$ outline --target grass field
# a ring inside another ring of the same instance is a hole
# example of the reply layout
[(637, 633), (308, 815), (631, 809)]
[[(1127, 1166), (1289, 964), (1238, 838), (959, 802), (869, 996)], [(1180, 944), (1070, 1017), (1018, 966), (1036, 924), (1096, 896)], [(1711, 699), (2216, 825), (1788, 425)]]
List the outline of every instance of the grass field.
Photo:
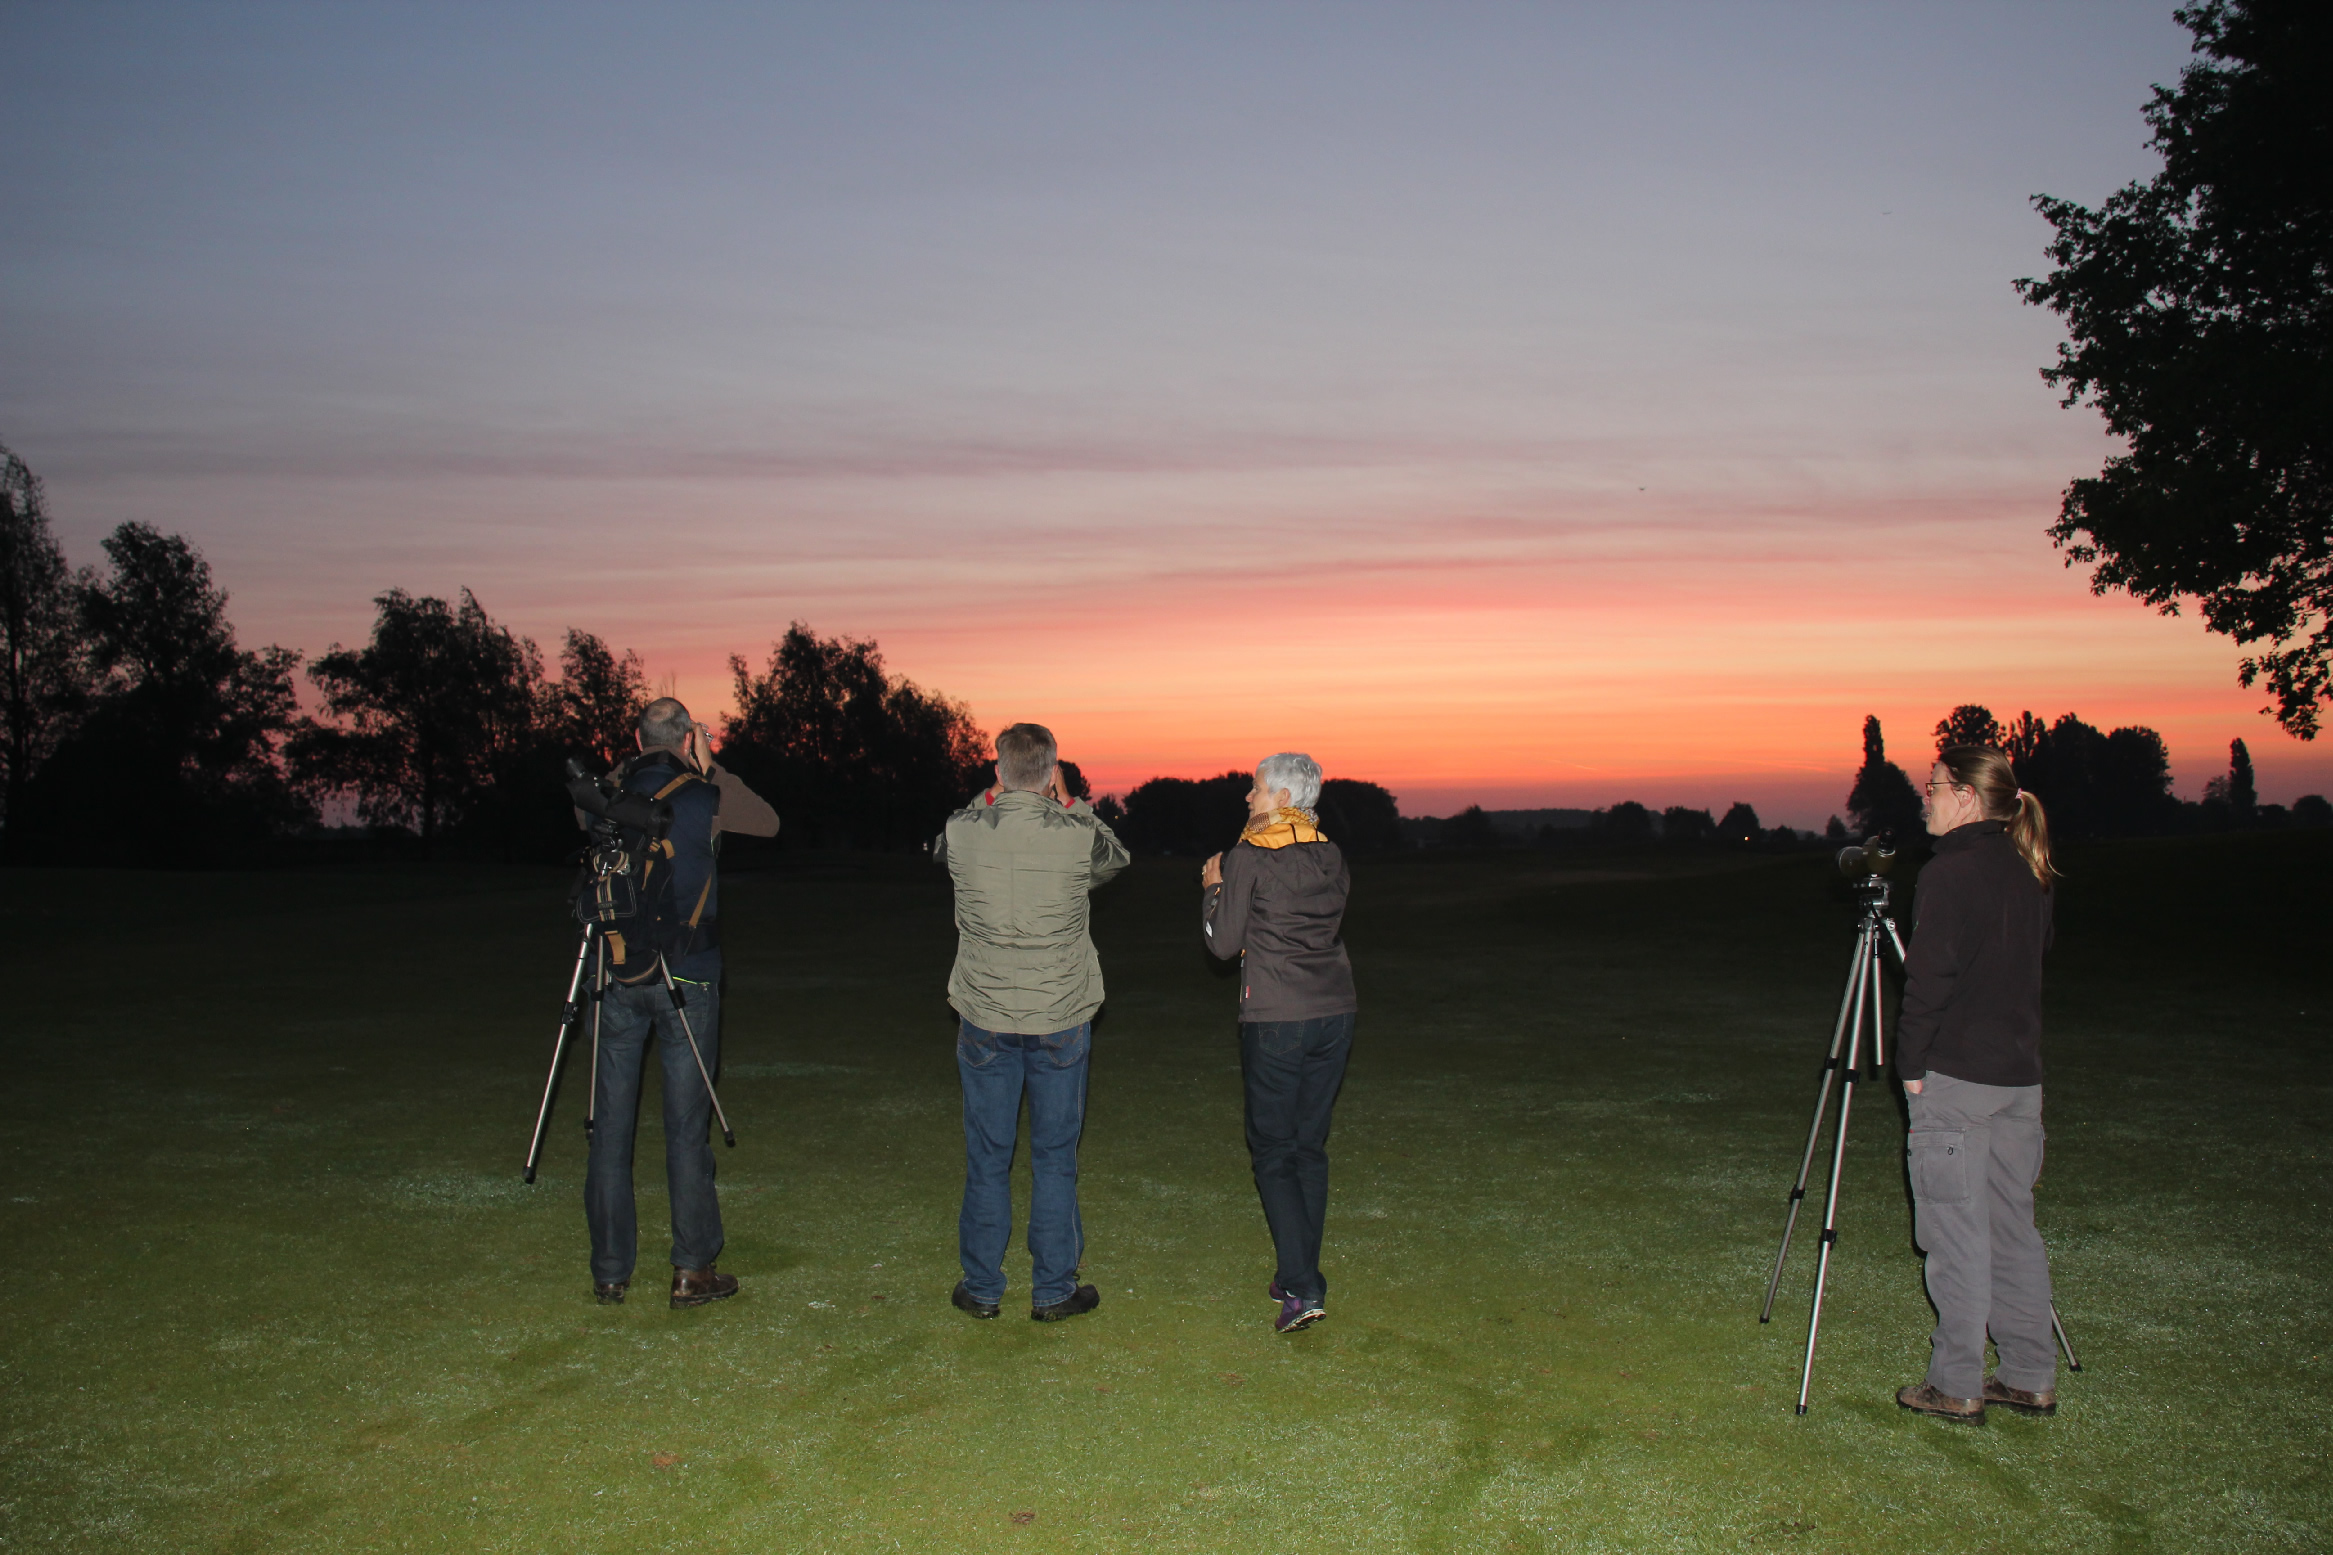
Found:
[(643, 1300), (592, 1304), (580, 1207), (581, 1085), (565, 1089), (541, 1181), (518, 1178), (569, 954), (555, 874), (461, 869), (219, 876), (0, 875), (0, 928), (11, 953), (0, 1188), (0, 1548), (120, 1550), (2325, 1550), (2332, 1547), (2327, 960), (2333, 833), (2110, 845), (2072, 854), (2051, 975), (2051, 1157), (2039, 1211), (2083, 1374), (2063, 1379), (2060, 1417), (1960, 1427), (1899, 1412), (1890, 1393), (1924, 1368), (1927, 1329), (1890, 1088), (1863, 1092), (1811, 1414), (1792, 1414), (1813, 1264), (1803, 1238), (1772, 1327), (1754, 1321), (1851, 943), (1851, 913), (1821, 859), (1417, 855), (1360, 864), (1350, 931), (1365, 1010), (1333, 1142), (1329, 1320), (1296, 1337), (1270, 1332), (1269, 1253), (1241, 1149), (1232, 990), (1197, 947), (1191, 863), (1148, 860), (1099, 899), (1096, 923), (1113, 997), (1097, 1032), (1082, 1185), (1099, 1312), (1058, 1326), (1017, 1320), (1028, 1268), (1016, 1244), (1006, 1321), (974, 1324), (948, 1307), (962, 1148), (944, 979), (953, 941), (942, 882), (907, 859), (801, 862), (729, 882), (726, 1099), (740, 1144), (719, 1154), (737, 1300), (676, 1314), (654, 1288), (666, 1246), (654, 1108), (642, 1134)]

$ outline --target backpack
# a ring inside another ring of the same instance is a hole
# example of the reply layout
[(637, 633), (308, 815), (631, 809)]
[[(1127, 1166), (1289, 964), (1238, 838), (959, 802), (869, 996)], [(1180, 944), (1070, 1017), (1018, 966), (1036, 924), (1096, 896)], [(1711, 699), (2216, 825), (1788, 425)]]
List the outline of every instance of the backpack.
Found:
[[(653, 829), (604, 821), (596, 832), (572, 892), (578, 921), (598, 925), (605, 948), (607, 973), (613, 982), (636, 985), (657, 975), (662, 956), (691, 949), (701, 927), (711, 881), (685, 909), (674, 899), (673, 844), (664, 833), (665, 812)], [(665, 800), (689, 784), (708, 781), (684, 766), (646, 797), (662, 812)], [(633, 774), (653, 768), (654, 762), (621, 764), (614, 775), (629, 793)]]

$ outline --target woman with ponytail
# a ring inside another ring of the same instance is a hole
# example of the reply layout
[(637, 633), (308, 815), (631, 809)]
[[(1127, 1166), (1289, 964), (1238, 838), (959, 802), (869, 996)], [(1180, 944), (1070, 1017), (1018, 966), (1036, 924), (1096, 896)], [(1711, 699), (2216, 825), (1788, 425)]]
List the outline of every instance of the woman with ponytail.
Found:
[[(1990, 1402), (2033, 1416), (2055, 1413), (2056, 1360), (2047, 1256), (2033, 1220), (2033, 1191), (2043, 1160), (2041, 1029), (2042, 960), (2052, 938), (2052, 870), (2046, 817), (2039, 799), (2020, 790), (2007, 757), (1989, 746), (1957, 746), (1941, 752), (1926, 788), (1924, 815), (1936, 849), (1919, 878), (1896, 1054), (1910, 1115), (1907, 1149), (1917, 1240), (1926, 1254), (1926, 1285), (1938, 1316), (1926, 1378), (1896, 1395), (1902, 1407), (1954, 1420), (1981, 1421)], [(1988, 1333), (1999, 1353), (1998, 1373), (1983, 1374)]]

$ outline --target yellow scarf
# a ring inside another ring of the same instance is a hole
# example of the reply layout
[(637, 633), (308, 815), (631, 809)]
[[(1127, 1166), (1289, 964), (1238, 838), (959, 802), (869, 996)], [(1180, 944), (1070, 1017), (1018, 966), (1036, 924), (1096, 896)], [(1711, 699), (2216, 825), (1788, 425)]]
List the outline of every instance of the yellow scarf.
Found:
[(1327, 841), (1312, 813), (1299, 808), (1278, 808), (1270, 817), (1254, 817), (1249, 820), (1241, 841), (1270, 850), (1295, 844)]

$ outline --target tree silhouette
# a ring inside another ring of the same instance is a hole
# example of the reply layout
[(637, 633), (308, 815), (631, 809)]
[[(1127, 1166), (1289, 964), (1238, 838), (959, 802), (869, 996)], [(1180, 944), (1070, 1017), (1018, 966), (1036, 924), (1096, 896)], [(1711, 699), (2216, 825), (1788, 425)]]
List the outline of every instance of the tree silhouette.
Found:
[(2224, 802), (2237, 825), (2251, 825), (2258, 817), (2257, 791), (2251, 760), (2244, 742), (2240, 738), (2231, 741), (2229, 772), (2208, 781), (2205, 788), (2205, 800)]
[(2178, 802), (2170, 793), (2172, 776), (2167, 745), (2157, 732), (2140, 725), (2111, 730), (2099, 748), (2095, 776), (2097, 826), (2103, 835), (2147, 835), (2172, 829), (2177, 824)]
[(1847, 801), (1847, 810), (1856, 828), (1867, 837), (1887, 837), (1900, 843), (1916, 839), (1924, 833), (1920, 793), (1900, 768), (1886, 758), (1880, 720), (1875, 716), (1866, 716), (1863, 733), (1864, 760)]
[(1356, 779), (1330, 778), (1323, 781), (1318, 810), (1324, 830), (1348, 855), (1397, 851), (1406, 846), (1395, 796), (1379, 784)]
[(226, 614), (227, 599), (200, 553), (183, 538), (127, 522), (104, 540), (108, 568), (77, 581), (76, 613), (89, 676), (89, 711), (21, 792), (25, 830), (17, 855), (26, 859), (182, 863), (214, 862), (309, 813), (285, 778), (278, 751), (297, 715), (293, 678), (300, 656), (281, 647), (241, 650)]
[(410, 827), (429, 847), (477, 806), (501, 775), (530, 754), (536, 738), (542, 671), (536, 645), (494, 622), (471, 592), (464, 588), (458, 605), (394, 588), (375, 598), (377, 614), (369, 644), (353, 651), (336, 644), (309, 669), (334, 723), (312, 725), (293, 742), (295, 768), (319, 791), (353, 796), (360, 814), (374, 824)]
[(2114, 193), (2097, 210), (2044, 195), (2033, 203), (2055, 228), (2049, 277), (2015, 283), (2026, 301), (2062, 315), (2070, 338), (2044, 375), (2070, 405), (2092, 403), (2127, 446), (2094, 476), (2070, 483), (2050, 535), (2072, 561), (2091, 564), (2094, 592), (2120, 589), (2170, 614), (2184, 597), (2198, 600), (2208, 629), (2261, 649), (2240, 661), (2242, 685), (2266, 684), (2282, 726), (2310, 739), (2333, 684), (2333, 410), (2326, 365), (2333, 357), (2333, 10), (2319, 0), (2204, 0), (2174, 13), (2194, 36), (2198, 58), (2144, 110), (2163, 170)]
[(87, 676), (77, 610), (77, 584), (49, 527), (41, 481), (17, 454), (0, 445), (0, 828), (0, 850), (14, 852), (22, 792), (36, 770), (55, 748), (86, 700)]
[(585, 759), (597, 770), (608, 769), (635, 750), (639, 716), (649, 699), (642, 662), (638, 654), (627, 650), (619, 657), (602, 639), (591, 633), (569, 628), (560, 656), (561, 678), (544, 689), (545, 730), (552, 742)]
[(1595, 812), (1591, 819), (1591, 831), (1599, 840), (1627, 844), (1643, 843), (1652, 840), (1655, 830), (1655, 817), (1647, 807), (1637, 801), (1622, 801), (1603, 811)]
[(1061, 781), (1067, 797), (1090, 800), (1092, 796), (1091, 785), (1075, 761), (1062, 760), (1057, 763)]
[(1237, 843), (1247, 815), (1246, 796), (1254, 782), (1253, 773), (1235, 770), (1202, 781), (1158, 776), (1135, 787), (1126, 795), (1122, 839), (1135, 851), (1198, 857), (1212, 854)]
[(1746, 802), (1738, 801), (1733, 803), (1716, 825), (1716, 835), (1722, 840), (1733, 842), (1754, 842), (1761, 839), (1764, 833), (1755, 808)]
[(821, 637), (797, 621), (772, 648), (766, 671), (756, 676), (740, 655), (730, 659), (738, 711), (724, 730), (720, 758), (785, 815), (791, 840), (831, 846), (911, 846), (934, 835), (943, 820), (992, 777), (990, 744), (961, 704), (887, 672), (874, 641)]
[(2021, 787), (2041, 800), (2047, 809), (2053, 834), (2067, 837), (2149, 834), (2170, 830), (2177, 824), (2178, 803), (2169, 793), (2171, 777), (2167, 747), (2157, 732), (2137, 725), (2104, 733), (2069, 712), (2048, 725), (2027, 710), (2006, 730), (2003, 746)]
[(1976, 745), (2003, 749), (2008, 732), (1987, 708), (1976, 704), (1959, 705), (1935, 726), (1934, 734), (1938, 753), (1956, 746)]
[(1662, 812), (1661, 834), (1664, 841), (1675, 843), (1711, 841), (1717, 834), (1717, 826), (1707, 809), (1696, 809), (1683, 806), (1670, 806)]

